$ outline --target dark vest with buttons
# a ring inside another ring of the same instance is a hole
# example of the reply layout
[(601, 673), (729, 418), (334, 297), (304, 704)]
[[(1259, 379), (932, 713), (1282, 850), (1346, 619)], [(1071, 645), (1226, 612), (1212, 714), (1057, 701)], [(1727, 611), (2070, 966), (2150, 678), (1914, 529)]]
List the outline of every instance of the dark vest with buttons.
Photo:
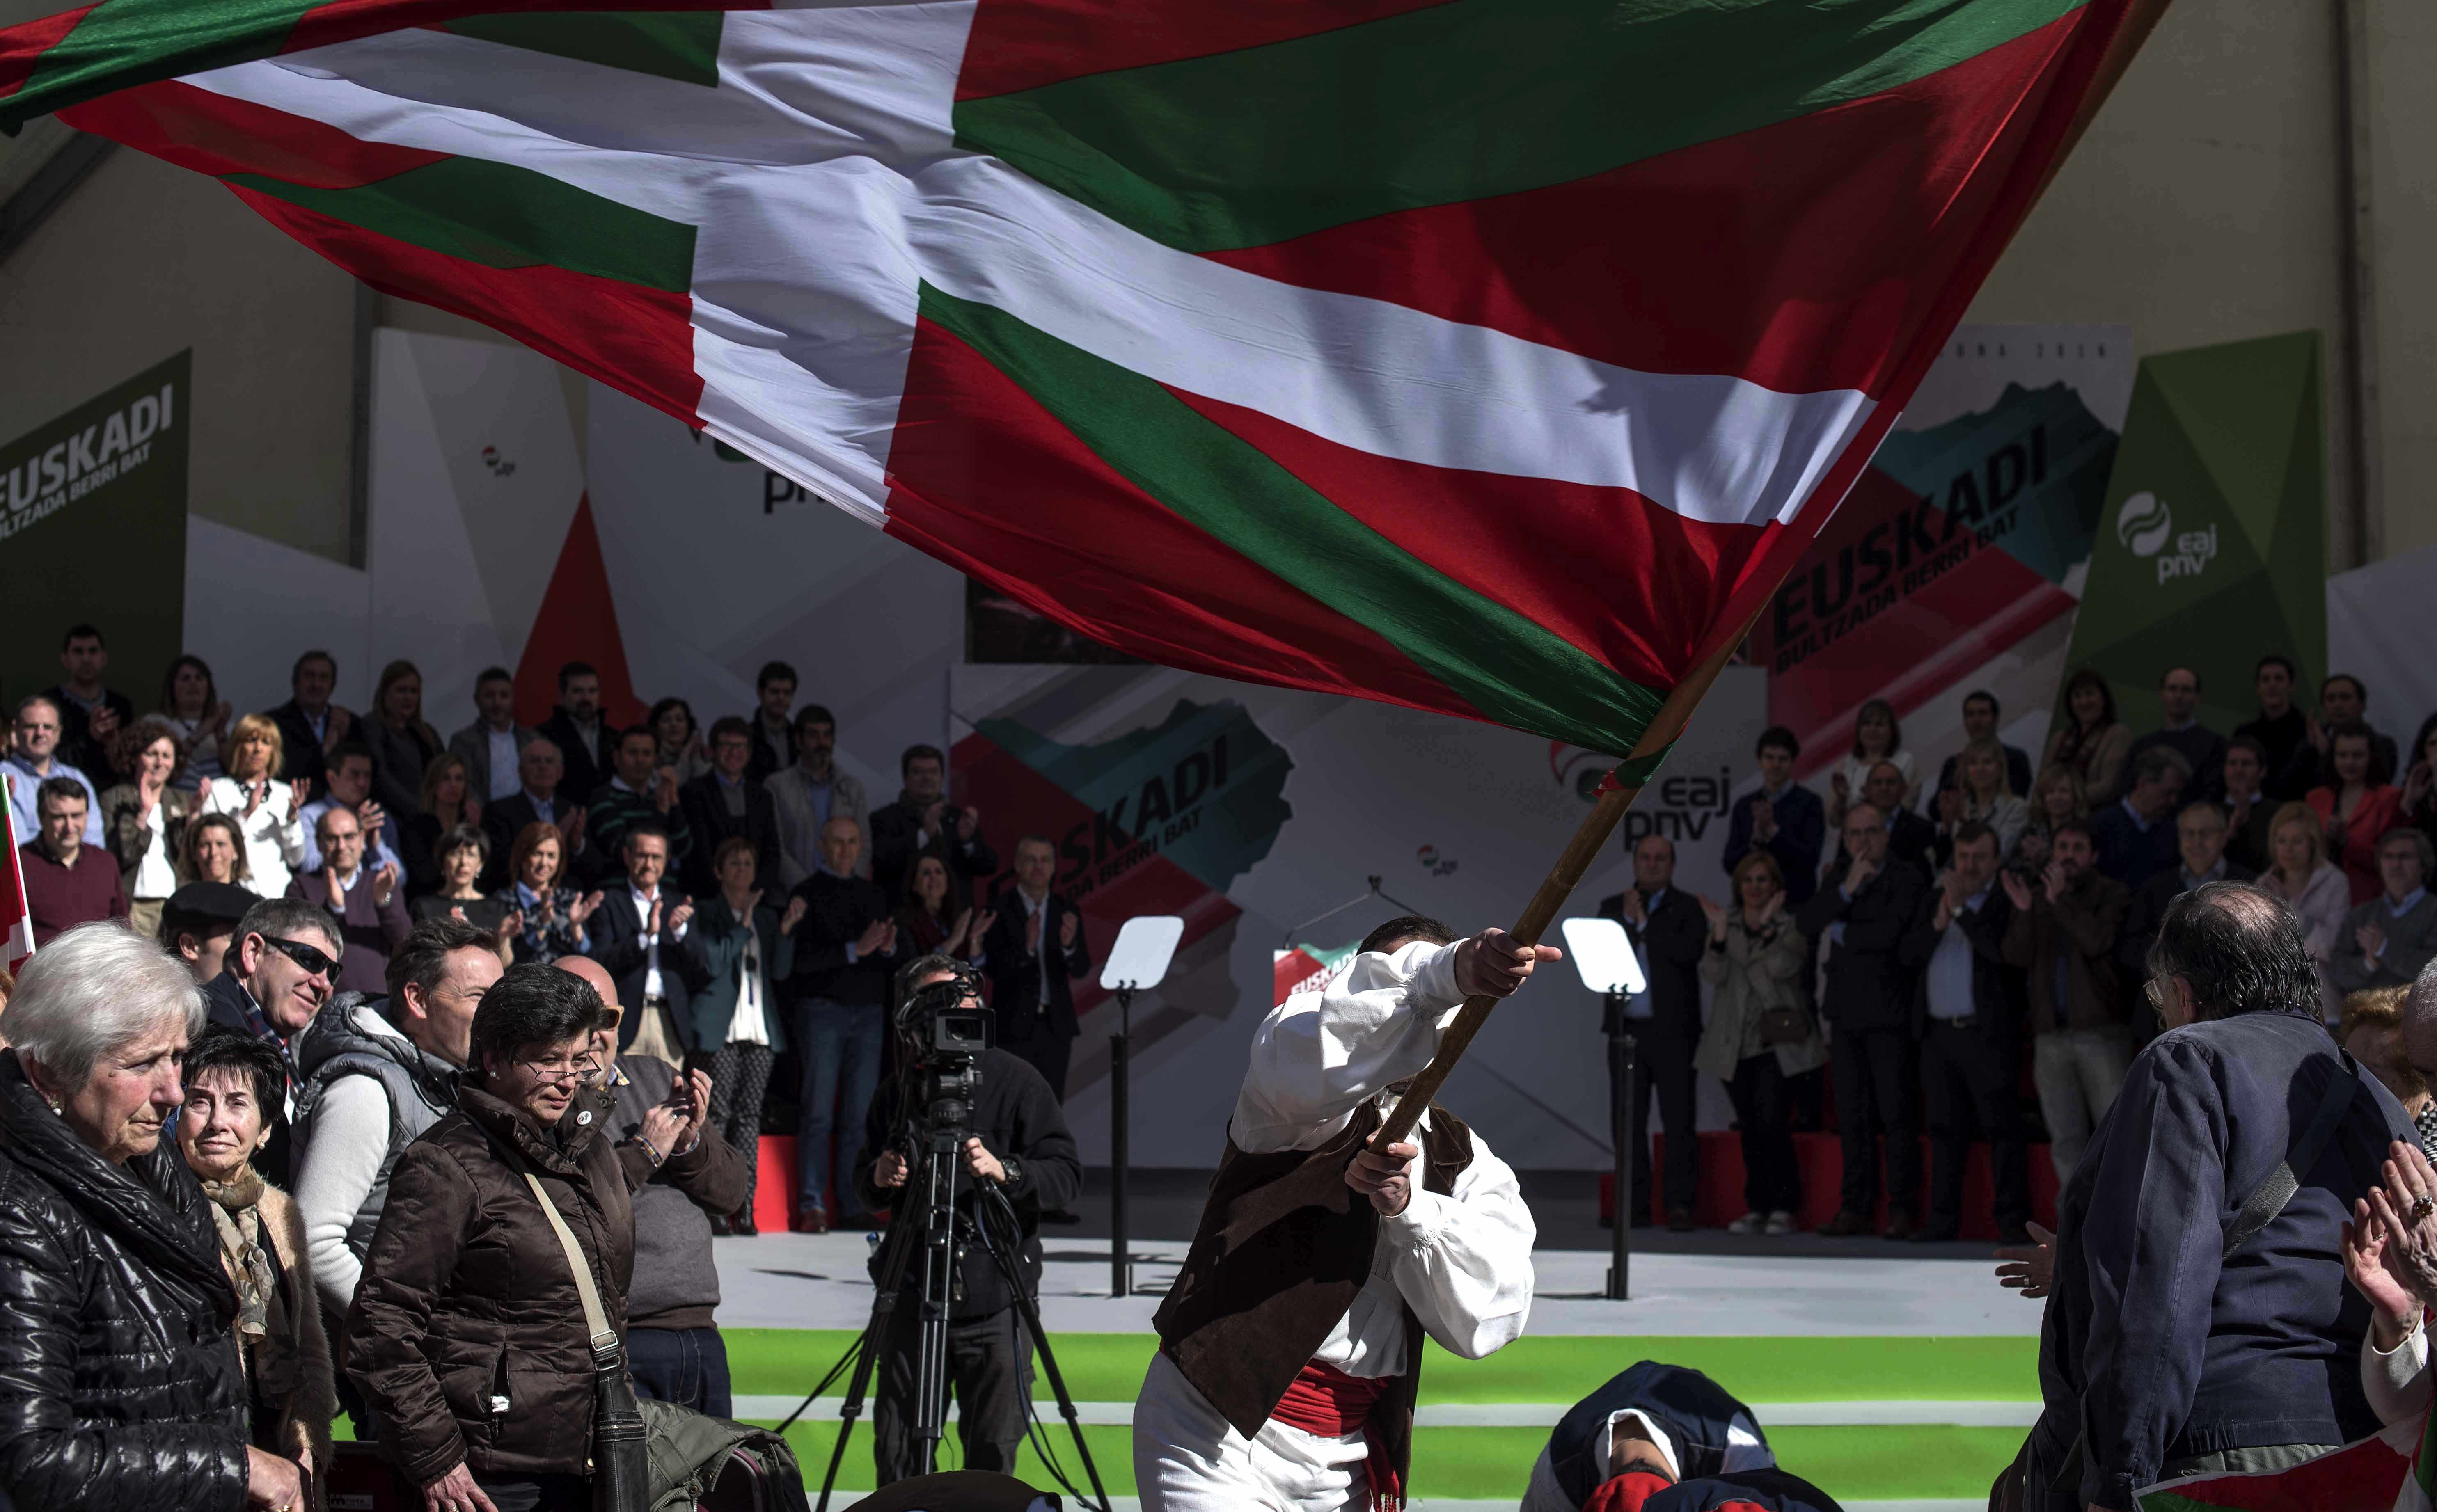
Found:
[[(1344, 1173), (1381, 1121), (1376, 1104), (1365, 1104), (1343, 1131), (1318, 1148), (1249, 1155), (1229, 1139), (1191, 1249), (1153, 1321), (1164, 1349), (1190, 1384), (1245, 1438), (1251, 1439), (1370, 1279), (1380, 1219), (1368, 1198), (1346, 1186)], [(1404, 1311), (1406, 1366), (1401, 1380), (1385, 1392), (1365, 1425), (1366, 1436), (1387, 1451), (1407, 1482), (1424, 1330), (1409, 1306)], [(1466, 1125), (1434, 1104), (1419, 1136), (1424, 1190), (1446, 1196), (1474, 1156), (1473, 1139)]]

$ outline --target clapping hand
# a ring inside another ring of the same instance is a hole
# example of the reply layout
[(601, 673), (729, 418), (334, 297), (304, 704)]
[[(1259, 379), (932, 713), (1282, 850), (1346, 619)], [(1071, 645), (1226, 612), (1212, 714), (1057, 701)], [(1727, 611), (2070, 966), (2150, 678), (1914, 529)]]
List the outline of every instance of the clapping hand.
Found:
[(353, 721), (353, 716), (342, 706), (331, 704), (327, 708), (323, 744), (325, 754), (334, 750), (346, 739)]
[(957, 838), (960, 843), (970, 842), (977, 832), (979, 817), (977, 808), (970, 806), (961, 809), (957, 822)]
[(603, 903), (605, 895), (598, 890), (581, 896), (569, 910), (569, 923), (570, 928), (581, 929), (588, 918)]
[(808, 904), (803, 897), (793, 897), (780, 919), (780, 931), (782, 935), (789, 935), (798, 926), (808, 911)]
[(946, 798), (936, 798), (923, 809), (920, 823), (920, 832), (926, 841), (941, 834), (947, 808)]
[(2043, 877), (2047, 900), (2052, 904), (2060, 902), (2070, 886), (2070, 880), (2060, 862), (2051, 860), (2043, 870)]
[(2421, 1309), (2400, 1270), (2399, 1260), (2390, 1260), (2390, 1239), (2384, 1227), (2375, 1217), (2368, 1200), (2356, 1201), (2353, 1219), (2341, 1226), (2341, 1252), (2347, 1278), (2373, 1307), (2373, 1338), (2381, 1351), (2391, 1351), (2409, 1332)]
[(2364, 957), (2374, 960), (2379, 957), (2386, 947), (2387, 939), (2383, 930), (2374, 923), (2362, 925), (2356, 930), (2356, 943)]
[(672, 932), (682, 931), (687, 928), (695, 912), (693, 903), (690, 898), (678, 903), (676, 907), (669, 912), (666, 922), (667, 929)]
[(1709, 921), (1711, 938), (1722, 941), (1726, 935), (1728, 918), (1727, 909), (1703, 895), (1696, 895), (1698, 902)]
[(2437, 1295), (2437, 1175), (2418, 1148), (2399, 1140), (2393, 1143), (2383, 1168), (2384, 1183), (2370, 1190), (2366, 1204), (2383, 1228), (2382, 1262), (2423, 1306)]
[(868, 957), (877, 953), (885, 953), (888, 947), (887, 943), (894, 926), (886, 919), (875, 919), (868, 923), (855, 944), (857, 957)]
[[(291, 797), (291, 814), (298, 812), (307, 804), (312, 787), (312, 780), (307, 777), (298, 777), (289, 783)], [(268, 779), (266, 779), (266, 792), (268, 786)]]
[(2000, 874), (2000, 880), (2010, 902), (2015, 909), (2028, 911), (2033, 905), (2033, 895), (2027, 882), (2015, 871), (2009, 868)]
[(1621, 912), (1624, 920), (1637, 927), (1646, 927), (1648, 922), (1646, 903), (1638, 887), (1628, 886), (1622, 894)]
[(1079, 913), (1069, 912), (1061, 917), (1060, 927), (1060, 943), (1062, 949), (1072, 951), (1079, 930)]
[(1756, 845), (1764, 845), (1774, 839), (1778, 828), (1774, 804), (1763, 794), (1750, 800), (1750, 810), (1752, 828), (1751, 837)]
[(377, 836), (386, 823), (385, 810), (379, 803), (368, 798), (357, 809), (359, 825), (367, 836)]
[(661, 767), (657, 773), (653, 792), (655, 807), (658, 812), (665, 814), (671, 811), (678, 803), (678, 788), (676, 772), (674, 767)]
[(393, 897), (399, 879), (398, 867), (394, 863), (384, 863), (374, 874), (375, 901), (377, 907), (387, 907)]
[(96, 740), (104, 740), (119, 729), (119, 721), (116, 710), (106, 704), (92, 712), (88, 719), (88, 731), (90, 738)]

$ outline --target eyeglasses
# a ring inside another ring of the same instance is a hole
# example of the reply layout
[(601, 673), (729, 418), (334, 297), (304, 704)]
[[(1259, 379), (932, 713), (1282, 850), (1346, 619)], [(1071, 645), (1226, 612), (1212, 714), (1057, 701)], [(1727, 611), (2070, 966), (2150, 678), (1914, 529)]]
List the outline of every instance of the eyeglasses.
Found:
[(265, 945), (286, 956), (308, 975), (321, 977), (334, 982), (339, 969), (339, 961), (316, 947), (293, 941), (266, 935), (261, 937)]
[(588, 1081), (599, 1074), (600, 1063), (596, 1054), (587, 1053), (572, 1058), (562, 1056), (544, 1061), (517, 1061), (517, 1065), (538, 1083), (549, 1085)]

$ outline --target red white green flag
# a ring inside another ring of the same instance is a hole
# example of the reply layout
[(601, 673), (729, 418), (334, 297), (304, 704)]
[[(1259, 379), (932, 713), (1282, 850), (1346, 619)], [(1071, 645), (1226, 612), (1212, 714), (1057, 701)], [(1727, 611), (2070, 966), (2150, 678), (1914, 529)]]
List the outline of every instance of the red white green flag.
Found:
[(1473, 716), (1611, 754), (1629, 753), (1671, 688), (1739, 634), (1849, 485), (2165, 0), (956, 0), (623, 11), (592, 0), (101, 0), (0, 33), (0, 124), (42, 112), (219, 179), (279, 227), (381, 289), (466, 314), (684, 419), (896, 536), (1103, 642), (1177, 667)]
[(2381, 1433), (2283, 1471), (2195, 1476), (2141, 1488), (2135, 1495), (2139, 1512), (2431, 1512), (2433, 1469), (2437, 1469), (2437, 1443), (2430, 1440), (2437, 1422), (2425, 1417), (2391, 1426)]

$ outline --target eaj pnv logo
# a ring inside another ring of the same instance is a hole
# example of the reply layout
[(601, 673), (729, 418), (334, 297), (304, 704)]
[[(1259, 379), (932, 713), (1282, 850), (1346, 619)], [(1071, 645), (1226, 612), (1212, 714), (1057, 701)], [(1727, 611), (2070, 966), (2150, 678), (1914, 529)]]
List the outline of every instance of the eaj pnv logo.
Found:
[(2120, 544), (2137, 557), (2155, 560), (2158, 582), (2200, 575), (2218, 555), (2218, 528), (2214, 523), (2203, 530), (2175, 534), (2171, 511), (2166, 502), (2147, 490), (2129, 496), (2119, 508), (2114, 529)]

